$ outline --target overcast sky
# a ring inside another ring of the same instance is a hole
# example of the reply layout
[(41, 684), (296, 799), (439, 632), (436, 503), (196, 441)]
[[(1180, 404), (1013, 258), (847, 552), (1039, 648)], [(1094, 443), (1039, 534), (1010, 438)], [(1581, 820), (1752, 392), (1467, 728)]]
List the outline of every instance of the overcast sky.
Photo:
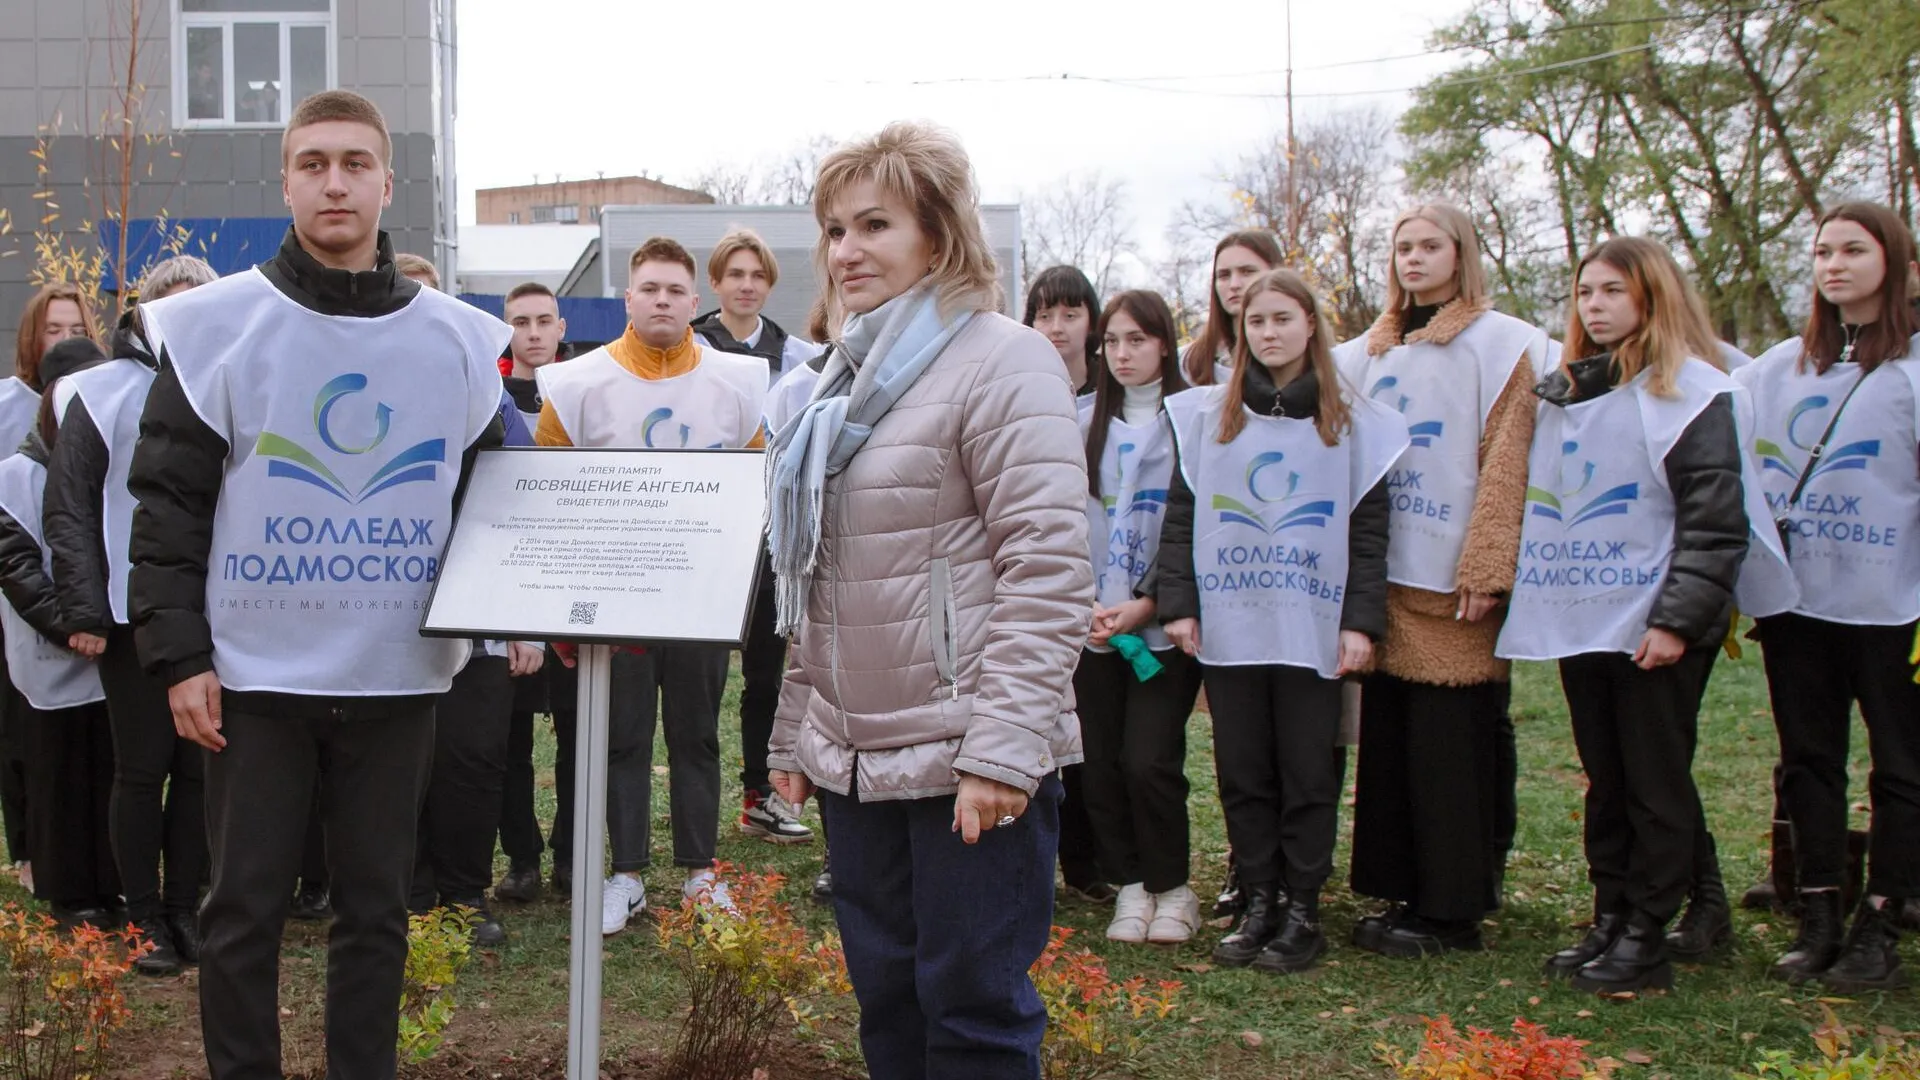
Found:
[[(971, 154), (988, 201), (1008, 201), (1071, 172), (1097, 169), (1128, 180), (1139, 239), (1153, 246), (1174, 207), (1218, 190), (1209, 178), (1285, 123), (1281, 93), (1286, 56), (1286, 9), (1280, 0), (1179, 0), (1105, 5), (1083, 0), (963, 0), (962, 4), (649, 0), (463, 0), (459, 9), (460, 80), (457, 153), (463, 221), (472, 222), (476, 188), (642, 172), (683, 183), (715, 163), (747, 164), (782, 152), (818, 133), (840, 137), (869, 132), (894, 119), (931, 119), (956, 131)], [(1301, 0), (1293, 14), (1296, 116), (1373, 103), (1394, 114), (1409, 102), (1405, 93), (1355, 93), (1410, 87), (1452, 65), (1447, 55), (1352, 64), (1422, 51), (1429, 31), (1465, 5), (1463, 0)], [(1141, 86), (1079, 81), (1016, 81), (1062, 72), (1113, 80), (1162, 80)]]

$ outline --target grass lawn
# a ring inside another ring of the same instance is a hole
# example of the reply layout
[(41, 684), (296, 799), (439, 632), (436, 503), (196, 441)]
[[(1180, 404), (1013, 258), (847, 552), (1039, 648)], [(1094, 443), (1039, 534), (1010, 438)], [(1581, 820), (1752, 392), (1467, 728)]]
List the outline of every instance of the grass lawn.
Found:
[[(1592, 1052), (1621, 1061), (1620, 1078), (1722, 1079), (1751, 1066), (1767, 1048), (1806, 1053), (1824, 1000), (1850, 1025), (1885, 1034), (1920, 1031), (1920, 1000), (1913, 991), (1839, 999), (1769, 981), (1765, 969), (1792, 937), (1792, 925), (1771, 915), (1738, 912), (1734, 945), (1708, 965), (1681, 968), (1677, 990), (1632, 1001), (1598, 1000), (1541, 977), (1544, 956), (1572, 940), (1590, 905), (1580, 844), (1581, 774), (1555, 672), (1546, 665), (1520, 667), (1514, 697), (1521, 758), (1519, 838), (1507, 882), (1507, 905), (1487, 924), (1488, 952), (1420, 962), (1389, 961), (1344, 945), (1352, 924), (1367, 908), (1337, 880), (1327, 898), (1326, 921), (1335, 946), (1321, 970), (1289, 978), (1206, 967), (1216, 929), (1184, 949), (1111, 945), (1102, 938), (1107, 909), (1065, 903), (1055, 918), (1106, 957), (1116, 974), (1183, 979), (1180, 1022), (1156, 1039), (1142, 1076), (1235, 1080), (1386, 1075), (1378, 1047), (1415, 1045), (1422, 1015), (1451, 1014), (1457, 1022), (1503, 1029), (1518, 1015), (1592, 1043)], [(512, 939), (504, 949), (477, 956), (459, 987), (460, 1010), (441, 1058), (418, 1077), (541, 1078), (564, 1075), (568, 920), (565, 904), (550, 898), (532, 906), (500, 905)], [(1756, 650), (1745, 661), (1719, 663), (1708, 695), (1696, 768), (1730, 888), (1736, 894), (1763, 871), (1774, 741)], [(648, 929), (637, 928), (606, 943), (607, 1076), (658, 1076), (657, 1056), (671, 1041), (680, 1000), (677, 977)], [(202, 1076), (194, 974), (131, 984), (138, 1019), (118, 1045), (116, 1076)], [(325, 935), (309, 925), (289, 929), (282, 997), (289, 1070), (317, 1064)], [(1225, 836), (1213, 784), (1209, 721), (1199, 714), (1189, 728), (1196, 888), (1209, 897), (1224, 873)], [(848, 999), (840, 1019), (809, 1040), (784, 1040), (767, 1068), (768, 1079), (861, 1076)], [(805, 898), (821, 854), (817, 845), (781, 848), (739, 837), (727, 823), (720, 843), (723, 860), (786, 872), (794, 904), (816, 929), (829, 928), (832, 916)], [(667, 865), (666, 784), (656, 784), (656, 869), (647, 875), (652, 896), (676, 899), (681, 873)], [(722, 742), (730, 786), (737, 776), (737, 671), (729, 687)], [(551, 734), (543, 726), (541, 814), (551, 815)], [(1856, 730), (1854, 792), (1864, 799), (1864, 734)], [(23, 899), (11, 880), (4, 880), (0, 900)]]

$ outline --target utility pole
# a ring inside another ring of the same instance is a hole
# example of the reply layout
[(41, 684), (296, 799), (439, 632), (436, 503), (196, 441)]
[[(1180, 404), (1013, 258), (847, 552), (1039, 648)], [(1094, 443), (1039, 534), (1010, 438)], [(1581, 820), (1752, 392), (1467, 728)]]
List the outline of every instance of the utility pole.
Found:
[(1298, 199), (1296, 173), (1296, 153), (1294, 133), (1293, 63), (1291, 0), (1286, 0), (1285, 8), (1286, 30), (1286, 61), (1285, 84), (1286, 114), (1286, 222), (1288, 249), (1287, 253), (1290, 258), (1300, 250)]

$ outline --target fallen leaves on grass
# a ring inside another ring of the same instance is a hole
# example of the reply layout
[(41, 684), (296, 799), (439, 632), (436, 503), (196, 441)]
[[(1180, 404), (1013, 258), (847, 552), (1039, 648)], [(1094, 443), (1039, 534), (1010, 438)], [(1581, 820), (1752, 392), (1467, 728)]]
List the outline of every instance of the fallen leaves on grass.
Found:
[(1264, 1044), (1264, 1038), (1260, 1032), (1251, 1030), (1240, 1032), (1239, 1040), (1246, 1049), (1258, 1049)]

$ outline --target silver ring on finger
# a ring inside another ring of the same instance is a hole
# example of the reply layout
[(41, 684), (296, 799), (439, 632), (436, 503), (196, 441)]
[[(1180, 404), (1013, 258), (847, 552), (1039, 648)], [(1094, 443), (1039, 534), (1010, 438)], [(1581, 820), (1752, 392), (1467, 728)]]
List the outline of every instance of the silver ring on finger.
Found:
[(1006, 815), (998, 819), (996, 823), (996, 827), (1005, 827), (1010, 826), (1015, 823), (1016, 818), (1012, 815)]

